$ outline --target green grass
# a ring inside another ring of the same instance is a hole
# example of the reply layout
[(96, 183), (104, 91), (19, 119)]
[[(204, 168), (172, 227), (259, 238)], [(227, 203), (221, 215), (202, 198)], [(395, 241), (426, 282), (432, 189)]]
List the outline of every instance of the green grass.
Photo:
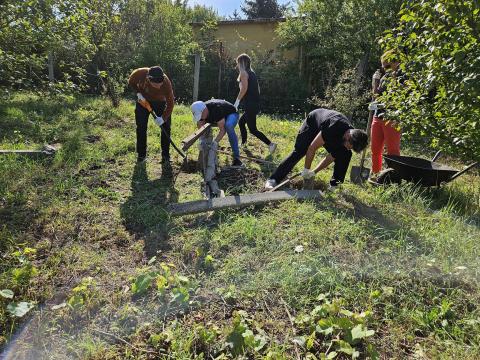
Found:
[[(479, 291), (480, 189), (479, 173), (474, 171), (439, 189), (422, 189), (408, 184), (383, 188), (361, 187), (346, 182), (339, 193), (328, 194), (321, 202), (286, 202), (276, 205), (173, 218), (167, 212), (167, 204), (200, 199), (200, 174), (180, 170), (181, 160), (173, 151), (174, 163), (171, 173), (160, 166), (159, 128), (149, 124), (149, 157), (146, 165), (136, 165), (133, 103), (125, 101), (115, 110), (104, 98), (80, 96), (74, 97), (19, 93), (0, 101), (0, 148), (39, 148), (46, 143), (63, 144), (53, 159), (36, 160), (4, 155), (0, 158), (0, 288), (14, 291), (14, 299), (0, 297), (0, 346), (13, 345), (13, 352), (47, 359), (252, 358), (280, 359), (337, 357), (384, 358), (449, 358), (476, 359), (480, 357), (480, 295)], [(280, 147), (272, 160), (279, 162), (291, 149), (300, 121), (287, 121), (261, 116), (258, 124)], [(234, 183), (224, 182), (226, 193), (260, 191), (263, 180), (273, 169), (248, 163), (249, 171)], [(194, 130), (188, 106), (176, 106), (173, 118), (173, 138), (176, 143)], [(24, 301), (41, 306), (20, 319), (12, 316), (6, 306)], [(269, 149), (250, 137), (248, 150), (256, 156), (266, 157)], [(318, 185), (324, 189), (331, 170), (318, 175)], [(404, 153), (428, 157), (434, 154), (421, 154), (405, 145)], [(28, 319), (32, 319), (18, 338), (11, 337)], [(449, 157), (445, 161), (459, 168), (463, 165)], [(350, 339), (354, 331), (361, 330), (359, 340)], [(230, 161), (229, 156), (220, 156), (221, 166)], [(193, 147), (188, 157), (195, 160), (197, 149)]]

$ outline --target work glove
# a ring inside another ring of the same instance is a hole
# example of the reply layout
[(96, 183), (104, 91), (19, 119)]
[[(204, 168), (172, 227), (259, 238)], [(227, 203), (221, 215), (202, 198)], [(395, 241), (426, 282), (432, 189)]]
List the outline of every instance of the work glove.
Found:
[(143, 95), (139, 92), (137, 94), (137, 98), (139, 102), (146, 101), (146, 100)]
[(315, 177), (315, 172), (312, 170), (305, 168), (304, 168), (301, 173), (301, 176), (305, 179), (310, 179), (314, 177)]
[(165, 122), (162, 117), (163, 116), (157, 116), (154, 121), (155, 121), (156, 124), (161, 127)]
[(372, 79), (376, 80), (380, 80), (382, 77), (383, 76), (379, 69), (377, 69), (372, 78)]
[(234, 104), (234, 106), (238, 112), (238, 107), (240, 103), (240, 99), (237, 98)]
[(375, 111), (378, 110), (383, 109), (385, 108), (385, 104), (374, 101), (374, 102), (369, 103), (368, 110), (373, 111), (371, 110)]
[(218, 150), (218, 142), (214, 140), (211, 144), (210, 147), (212, 149), (216, 151)]

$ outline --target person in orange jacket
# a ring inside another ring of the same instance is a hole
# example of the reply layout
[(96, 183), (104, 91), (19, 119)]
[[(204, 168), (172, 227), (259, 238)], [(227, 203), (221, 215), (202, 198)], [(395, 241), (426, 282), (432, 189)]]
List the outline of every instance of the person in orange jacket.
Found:
[(130, 76), (128, 81), (129, 85), (137, 94), (137, 101), (135, 110), (136, 130), (136, 150), (138, 155), (137, 162), (141, 162), (145, 161), (147, 152), (147, 128), (150, 112), (144, 105), (148, 102), (157, 116), (155, 122), (164, 128), (165, 132), (162, 131), (161, 138), (162, 163), (170, 163), (170, 144), (169, 139), (171, 132), (171, 116), (174, 106), (174, 95), (171, 81), (164, 73), (160, 66), (154, 66), (149, 68), (139, 68), (133, 71)]

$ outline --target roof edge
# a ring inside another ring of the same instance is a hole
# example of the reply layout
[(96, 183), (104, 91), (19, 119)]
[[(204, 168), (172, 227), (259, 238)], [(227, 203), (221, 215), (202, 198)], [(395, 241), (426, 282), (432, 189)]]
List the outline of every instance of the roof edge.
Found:
[[(280, 18), (264, 18), (250, 19), (228, 20), (221, 20), (216, 23), (219, 25), (233, 25), (238, 24), (259, 23), (266, 23), (285, 22), (286, 20), (285, 16)], [(203, 26), (205, 22), (191, 22), (190, 25), (195, 26)]]

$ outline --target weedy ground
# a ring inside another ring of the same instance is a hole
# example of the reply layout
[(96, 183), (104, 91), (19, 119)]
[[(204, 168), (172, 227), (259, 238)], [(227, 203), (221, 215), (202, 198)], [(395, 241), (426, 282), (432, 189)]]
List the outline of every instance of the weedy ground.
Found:
[[(12, 155), (0, 156), (0, 345), (10, 357), (37, 359), (158, 359), (217, 359), (240, 358), (250, 359), (437, 358), (479, 359), (480, 355), (480, 295), (479, 291), (480, 247), (480, 175), (475, 170), (440, 188), (428, 189), (407, 185), (374, 188), (347, 183), (336, 193), (327, 193), (321, 202), (285, 202), (281, 204), (174, 218), (168, 214), (167, 204), (200, 199), (201, 176), (194, 171), (195, 147), (189, 152), (190, 162), (184, 167), (172, 148), (173, 168), (160, 166), (159, 130), (152, 122), (149, 126), (148, 162), (136, 165), (133, 103), (124, 100), (115, 110), (106, 99), (95, 97), (16, 93), (0, 101), (0, 145), (2, 149), (40, 148), (44, 143), (63, 145), (53, 158), (35, 159)], [(220, 182), (228, 194), (259, 192), (271, 168), (246, 161), (247, 169), (237, 175), (229, 171)], [(291, 149), (301, 119), (291, 121), (261, 115), (258, 124), (278, 145), (279, 152), (269, 159), (278, 163)], [(173, 139), (177, 144), (194, 129), (188, 107), (176, 106), (173, 117)], [(256, 156), (267, 157), (267, 148), (250, 136), (247, 151)], [(405, 153), (430, 157), (418, 148), (404, 143)], [(318, 175), (317, 187), (324, 189), (331, 170)], [(442, 160), (458, 168), (463, 165), (452, 157)], [(222, 154), (219, 162), (224, 166), (231, 160)]]

